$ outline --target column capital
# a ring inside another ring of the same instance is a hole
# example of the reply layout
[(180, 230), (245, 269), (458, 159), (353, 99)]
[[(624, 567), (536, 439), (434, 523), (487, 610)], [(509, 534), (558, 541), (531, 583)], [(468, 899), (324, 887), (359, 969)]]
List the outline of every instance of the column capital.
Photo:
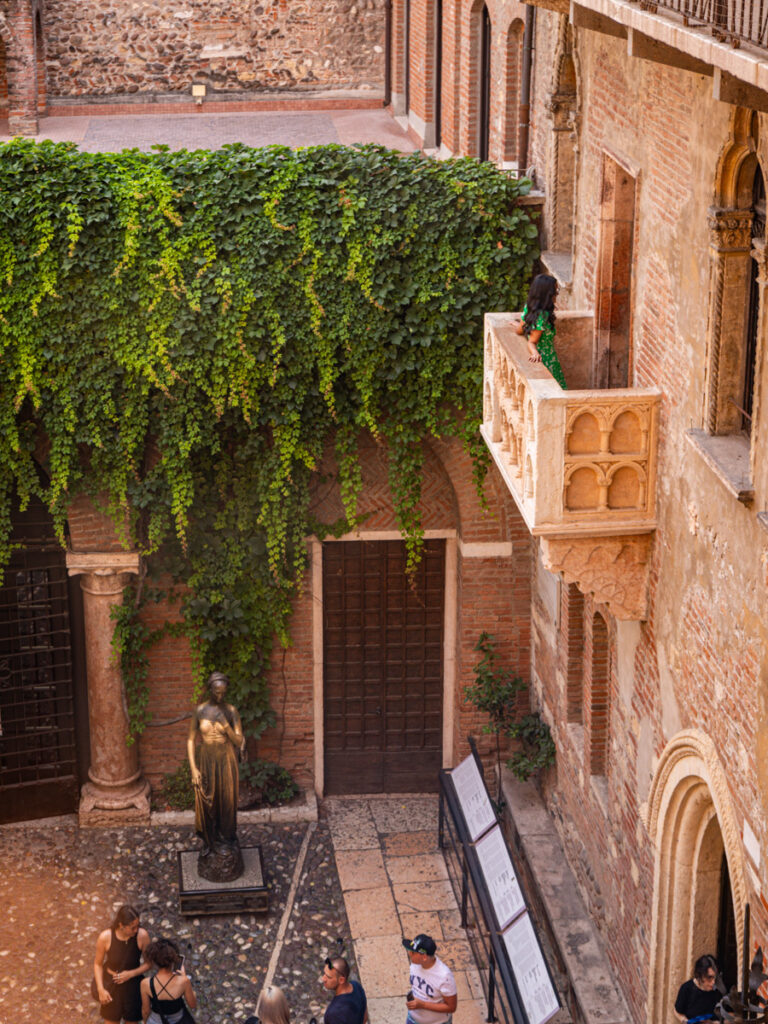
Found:
[(732, 251), (739, 251), (748, 252), (752, 243), (752, 226), (753, 214), (751, 210), (745, 210), (711, 207), (708, 212), (708, 224), (710, 232), (710, 244), (714, 250), (723, 252)]
[(116, 552), (80, 552), (66, 551), (66, 566), (69, 575), (89, 575), (107, 577), (123, 574), (138, 574), (140, 567), (140, 556), (138, 551)]

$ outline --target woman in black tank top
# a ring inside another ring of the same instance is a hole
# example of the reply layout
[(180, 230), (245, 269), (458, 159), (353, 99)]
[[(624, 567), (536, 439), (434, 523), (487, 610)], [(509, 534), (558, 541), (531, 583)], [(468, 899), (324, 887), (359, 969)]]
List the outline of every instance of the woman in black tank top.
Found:
[(189, 978), (185, 973), (183, 960), (175, 943), (166, 939), (159, 939), (150, 943), (146, 951), (147, 960), (158, 970), (153, 977), (144, 979), (141, 984), (142, 1015), (147, 1024), (178, 1024), (191, 1018), (185, 1006), (194, 1009), (198, 1003)]
[(94, 964), (94, 975), (102, 1020), (118, 1024), (123, 1020), (127, 1024), (139, 1024), (141, 1017), (140, 978), (149, 968), (149, 964), (142, 961), (142, 953), (149, 943), (149, 934), (140, 926), (138, 913), (132, 906), (124, 905), (118, 910), (110, 928), (101, 933), (97, 942)]

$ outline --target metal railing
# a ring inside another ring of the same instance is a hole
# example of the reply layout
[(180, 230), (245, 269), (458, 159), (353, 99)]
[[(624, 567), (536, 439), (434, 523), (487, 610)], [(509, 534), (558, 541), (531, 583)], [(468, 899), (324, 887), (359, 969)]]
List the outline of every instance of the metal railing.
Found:
[(719, 40), (738, 48), (744, 42), (763, 48), (768, 48), (768, 0), (639, 0), (640, 8), (655, 13), (659, 9), (671, 11), (681, 16), (685, 26), (708, 29)]

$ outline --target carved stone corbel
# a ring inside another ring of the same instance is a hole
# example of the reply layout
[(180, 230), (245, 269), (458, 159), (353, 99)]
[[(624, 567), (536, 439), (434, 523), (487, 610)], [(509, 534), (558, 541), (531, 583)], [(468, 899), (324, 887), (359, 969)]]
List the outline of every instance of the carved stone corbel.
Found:
[(647, 618), (647, 600), (649, 561), (652, 538), (651, 533), (631, 536), (583, 537), (540, 537), (544, 565), (549, 571), (562, 574), (566, 582), (575, 584), (582, 593), (593, 596), (596, 602), (607, 605), (611, 613), (619, 620), (643, 620)]

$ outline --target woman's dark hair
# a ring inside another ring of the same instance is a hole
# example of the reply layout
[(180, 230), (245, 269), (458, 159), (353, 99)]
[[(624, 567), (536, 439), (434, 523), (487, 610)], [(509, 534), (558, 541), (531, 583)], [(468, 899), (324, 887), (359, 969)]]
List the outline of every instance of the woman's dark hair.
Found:
[(701, 980), (705, 977), (710, 970), (714, 971), (716, 976), (719, 972), (718, 964), (714, 956), (707, 954), (698, 958), (694, 965), (694, 978)]
[(140, 918), (139, 911), (131, 905), (121, 905), (116, 912), (111, 925), (112, 929), (122, 926), (126, 926)]
[(545, 274), (540, 274), (535, 277), (530, 286), (526, 306), (526, 314), (523, 320), (524, 333), (527, 337), (534, 330), (540, 313), (544, 313), (551, 326), (555, 324), (554, 301), (558, 286), (555, 278)]
[(161, 938), (151, 942), (146, 949), (145, 954), (145, 958), (157, 967), (167, 969), (172, 971), (178, 968), (181, 963), (181, 956), (177, 946), (172, 940)]

